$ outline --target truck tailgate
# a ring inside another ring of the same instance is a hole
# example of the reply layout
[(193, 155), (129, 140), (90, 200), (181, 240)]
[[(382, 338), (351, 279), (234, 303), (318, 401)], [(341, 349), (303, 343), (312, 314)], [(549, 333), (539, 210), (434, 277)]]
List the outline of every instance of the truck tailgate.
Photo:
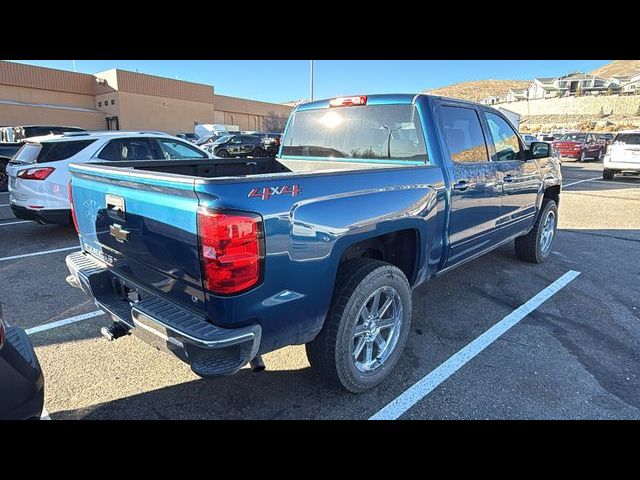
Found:
[(132, 281), (146, 286), (192, 310), (206, 312), (197, 239), (197, 217), (198, 199), (194, 191), (193, 178), (172, 176), (170, 183), (160, 175), (137, 175), (135, 171), (122, 168), (120, 172), (104, 172), (85, 166), (71, 166), (73, 203), (82, 249), (110, 265), (113, 271)]

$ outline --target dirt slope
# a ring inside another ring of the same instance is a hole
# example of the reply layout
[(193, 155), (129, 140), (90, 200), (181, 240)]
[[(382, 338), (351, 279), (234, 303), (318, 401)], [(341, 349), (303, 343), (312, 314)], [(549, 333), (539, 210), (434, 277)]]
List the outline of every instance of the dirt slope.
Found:
[(482, 80), (478, 81), (464, 82), (423, 92), (438, 95), (475, 101), (479, 101), (490, 96), (502, 96), (506, 95), (509, 89), (519, 89), (526, 88), (530, 85), (531, 81), (513, 80)]

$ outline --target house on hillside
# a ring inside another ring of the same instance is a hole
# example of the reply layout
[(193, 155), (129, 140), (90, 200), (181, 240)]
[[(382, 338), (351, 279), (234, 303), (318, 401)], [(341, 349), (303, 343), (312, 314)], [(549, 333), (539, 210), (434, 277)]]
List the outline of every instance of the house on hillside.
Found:
[(514, 102), (528, 99), (528, 91), (527, 87), (522, 89), (510, 89), (505, 97), (505, 102)]
[(621, 84), (620, 93), (624, 95), (640, 94), (640, 73), (638, 73), (628, 78), (628, 80)]
[(621, 87), (619, 79), (613, 78), (604, 78), (586, 74), (579, 72), (555, 78), (535, 78), (528, 90), (529, 92), (529, 99), (536, 99), (582, 95), (594, 95), (619, 92)]
[(488, 105), (493, 105), (497, 104), (505, 102), (504, 101), (504, 99), (500, 97), (496, 96), (492, 96), (484, 99), (480, 101), (481, 104)]

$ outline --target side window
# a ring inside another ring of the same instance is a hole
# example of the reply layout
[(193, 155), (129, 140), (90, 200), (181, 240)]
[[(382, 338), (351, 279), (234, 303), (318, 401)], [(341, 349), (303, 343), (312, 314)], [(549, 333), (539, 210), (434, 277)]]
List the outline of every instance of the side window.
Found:
[(489, 162), (485, 140), (476, 110), (462, 107), (444, 106), (442, 108), (443, 125), (445, 132), (446, 140), (451, 156), (452, 161), (460, 163), (481, 162)]
[(520, 160), (524, 157), (521, 149), (517, 134), (509, 124), (504, 119), (497, 115), (492, 113), (486, 112), (485, 114), (496, 153), (492, 157), (492, 161), (501, 161)]
[(241, 137), (239, 136), (233, 136), (229, 143), (234, 144), (241, 144), (242, 142)]
[(128, 160), (150, 160), (154, 159), (152, 146), (147, 138), (125, 138), (123, 139), (116, 139), (109, 141), (98, 155), (99, 159), (111, 161)]
[(157, 140), (164, 158), (168, 160), (179, 159), (208, 158), (205, 154), (199, 150), (185, 143), (176, 140), (165, 138), (161, 138)]

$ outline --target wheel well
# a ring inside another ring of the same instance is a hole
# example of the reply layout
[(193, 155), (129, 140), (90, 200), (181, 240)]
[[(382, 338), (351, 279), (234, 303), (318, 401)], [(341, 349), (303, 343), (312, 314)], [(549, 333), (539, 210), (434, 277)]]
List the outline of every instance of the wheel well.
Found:
[(411, 229), (394, 232), (367, 239), (352, 245), (345, 250), (340, 259), (341, 264), (346, 261), (357, 258), (371, 258), (389, 263), (399, 268), (405, 275), (411, 285), (413, 283), (417, 265), (418, 255), (418, 231)]
[(560, 206), (559, 205), (560, 195), (560, 186), (558, 185), (556, 186), (547, 187), (544, 192), (543, 199), (551, 199), (555, 201), (556, 205)]

